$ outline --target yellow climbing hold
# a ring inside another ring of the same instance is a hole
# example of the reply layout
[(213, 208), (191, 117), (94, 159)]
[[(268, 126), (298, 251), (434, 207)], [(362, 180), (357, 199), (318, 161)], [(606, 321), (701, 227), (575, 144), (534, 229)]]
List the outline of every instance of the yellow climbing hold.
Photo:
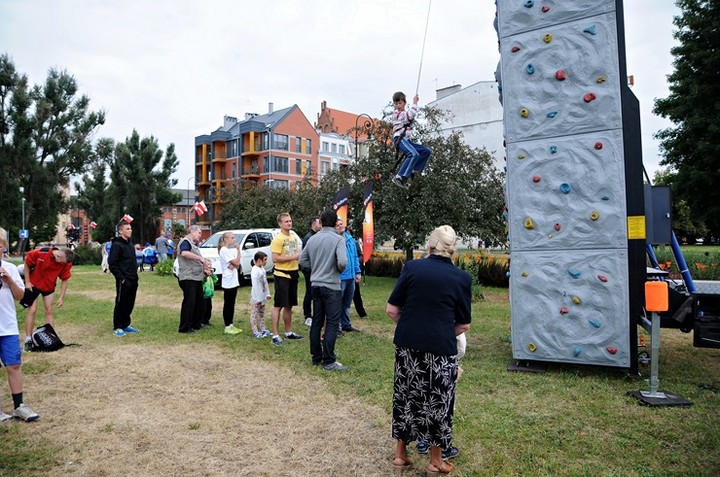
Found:
[(527, 277), (528, 276), (528, 272), (522, 272), (522, 274), (520, 274), (524, 277)]
[(596, 221), (599, 219), (600, 215), (600, 214), (597, 210), (593, 210), (590, 216), (591, 220)]
[(543, 40), (544, 42), (549, 44), (553, 39), (553, 35), (549, 33), (544, 35)]
[(520, 116), (523, 118), (527, 118), (529, 115), (529, 110), (526, 108), (522, 108), (520, 111)]
[(572, 299), (573, 303), (577, 305), (580, 305), (581, 303), (581, 299), (579, 297), (575, 296), (573, 296)]
[(534, 229), (535, 226), (533, 220), (529, 217), (527, 217), (524, 222), (524, 224), (525, 228), (530, 229)]
[(599, 76), (596, 81), (596, 83), (603, 83), (608, 79), (604, 76)]
[(524, 154), (519, 154), (518, 153), (517, 158), (521, 160), (526, 158), (526, 155)]
[(529, 351), (531, 352), (535, 352), (537, 348), (535, 344), (534, 343), (530, 343), (528, 346)]

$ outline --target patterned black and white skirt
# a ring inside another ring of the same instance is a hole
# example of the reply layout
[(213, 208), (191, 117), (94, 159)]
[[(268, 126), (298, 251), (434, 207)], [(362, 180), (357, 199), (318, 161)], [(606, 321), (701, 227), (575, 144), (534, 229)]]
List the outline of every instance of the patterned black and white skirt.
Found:
[(415, 440), (421, 439), (432, 445), (447, 449), (452, 445), (452, 427), (457, 371), (457, 356), (437, 355), (433, 353), (415, 350), (403, 347), (396, 347), (393, 405), (392, 437), (403, 441), (407, 444)]

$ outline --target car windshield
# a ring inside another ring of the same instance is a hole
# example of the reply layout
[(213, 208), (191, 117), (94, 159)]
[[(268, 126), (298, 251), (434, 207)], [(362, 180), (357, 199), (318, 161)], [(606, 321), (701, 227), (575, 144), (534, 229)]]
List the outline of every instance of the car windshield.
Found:
[[(224, 232), (218, 232), (210, 237), (198, 247), (202, 248), (218, 248), (218, 243)], [(236, 233), (235, 232), (236, 244), (240, 244), (244, 238), (244, 234)]]

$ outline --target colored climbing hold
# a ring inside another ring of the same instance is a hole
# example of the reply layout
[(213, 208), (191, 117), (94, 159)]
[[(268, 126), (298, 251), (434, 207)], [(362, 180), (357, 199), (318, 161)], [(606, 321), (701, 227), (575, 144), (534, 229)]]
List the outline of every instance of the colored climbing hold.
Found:
[(532, 181), (536, 183), (540, 182), (541, 181), (541, 177), (538, 175), (536, 175), (532, 177)]
[(599, 141), (594, 144), (594, 149), (597, 150), (602, 150), (603, 148), (604, 147), (602, 142)]
[(528, 8), (532, 8), (534, 5), (534, 0), (526, 0), (526, 2), (524, 4), (525, 7)]
[(533, 64), (529, 64), (526, 66), (526, 70), (527, 74), (531, 75), (534, 74), (535, 70), (535, 68)]
[(560, 81), (564, 81), (567, 77), (566, 71), (564, 69), (560, 69), (555, 72), (555, 76), (556, 80)]
[(591, 325), (596, 328), (600, 328), (601, 326), (601, 322), (595, 319), (591, 319), (589, 320), (588, 320)]
[(559, 188), (560, 188), (560, 191), (565, 194), (569, 194), (570, 193), (572, 189), (570, 185), (566, 183), (562, 183)]
[(561, 307), (560, 310), (560, 314), (563, 315), (567, 314), (569, 313), (569, 309), (566, 307)]
[(555, 223), (554, 225), (554, 229), (559, 232), (561, 229), (561, 224), (559, 223)]
[(547, 118), (554, 118), (557, 114), (557, 112), (555, 111), (553, 111), (546, 114)]
[(594, 24), (584, 29), (583, 32), (594, 36), (595, 34), (596, 36), (596, 27)]
[(572, 299), (573, 303), (577, 305), (580, 305), (581, 303), (581, 299), (579, 297), (575, 296), (573, 296)]
[(581, 354), (582, 350), (580, 347), (574, 347), (573, 352), (574, 357), (578, 357)]
[(521, 160), (525, 159), (527, 157), (523, 154), (519, 154), (518, 156), (517, 154), (517, 158)]
[(537, 348), (535, 344), (534, 343), (530, 343), (528, 346), (529, 351), (531, 352), (535, 352)]
[(543, 6), (541, 9), (541, 10), (543, 13), (547, 13), (550, 9), (550, 7), (548, 6)]
[(606, 349), (610, 354), (615, 355), (617, 353), (618, 349), (616, 347), (608, 346)]
[(526, 108), (522, 108), (520, 111), (520, 116), (523, 118), (527, 118), (529, 115), (529, 110)]
[(530, 229), (534, 229), (535, 226), (533, 220), (529, 217), (528, 217), (524, 220), (524, 224), (525, 228)]
[(603, 83), (608, 79), (604, 76), (600, 76), (596, 79), (596, 83), (601, 84), (599, 83)]
[(593, 93), (592, 92), (585, 94), (583, 97), (583, 99), (585, 103), (589, 103), (596, 99), (598, 97)]
[(547, 44), (549, 44), (553, 39), (553, 35), (549, 33), (543, 36), (543, 41)]
[(569, 269), (568, 270), (569, 275), (570, 274), (572, 278), (577, 279), (581, 276), (581, 272), (580, 271), (576, 269), (571, 268)]
[(556, 154), (558, 149), (557, 150), (557, 146), (551, 146), (550, 145), (549, 150), (551, 154)]
[(516, 45), (512, 47), (511, 50), (512, 53), (515, 53), (521, 50), (522, 49), (518, 46)]
[(596, 221), (599, 219), (600, 215), (599, 211), (596, 210), (592, 211), (592, 212), (590, 216), (591, 220)]
[(610, 199), (610, 197), (608, 196), (604, 196), (600, 199), (604, 201), (609, 201)]
[(608, 282), (608, 278), (606, 276), (602, 275), (599, 275), (597, 276), (600, 281), (606, 283), (604, 282)]
[(520, 274), (524, 277), (527, 277), (529, 275), (528, 272), (522, 272), (522, 274)]

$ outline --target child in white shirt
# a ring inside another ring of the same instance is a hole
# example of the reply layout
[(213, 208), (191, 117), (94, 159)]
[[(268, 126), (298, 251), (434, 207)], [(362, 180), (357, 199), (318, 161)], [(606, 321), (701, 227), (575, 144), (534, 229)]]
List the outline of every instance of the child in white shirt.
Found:
[(251, 271), (251, 278), (252, 286), (250, 298), (250, 324), (255, 338), (263, 338), (272, 334), (265, 327), (265, 311), (267, 300), (271, 299), (265, 268), (267, 261), (267, 256), (264, 252), (258, 251), (254, 257), (254, 265)]

